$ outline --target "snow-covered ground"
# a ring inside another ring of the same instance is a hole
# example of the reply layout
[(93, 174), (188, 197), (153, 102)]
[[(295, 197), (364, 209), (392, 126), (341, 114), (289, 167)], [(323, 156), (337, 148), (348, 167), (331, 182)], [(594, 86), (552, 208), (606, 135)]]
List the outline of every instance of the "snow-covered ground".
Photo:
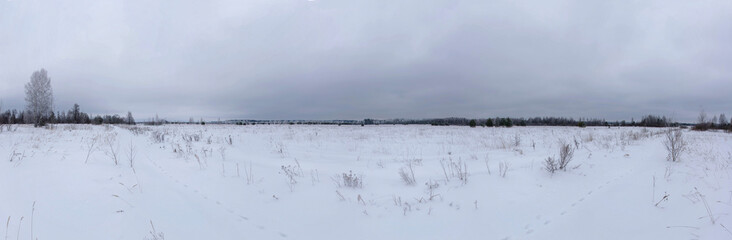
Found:
[[(662, 129), (546, 127), (485, 128), (414, 126), (324, 126), (278, 125), (235, 126), (229, 125), (171, 125), (130, 129), (120, 126), (59, 125), (54, 129), (13, 126), (0, 132), (0, 216), (3, 239), (200, 239), (731, 239), (732, 233), (732, 133), (683, 131), (690, 147), (679, 162), (667, 162)], [(544, 168), (544, 158), (558, 156), (561, 141), (576, 149), (568, 170), (549, 174)], [(408, 186), (400, 175), (400, 170), (415, 177), (416, 183)], [(344, 185), (361, 181), (362, 186), (350, 187)], [(358, 177), (356, 181), (346, 182), (348, 176)]]

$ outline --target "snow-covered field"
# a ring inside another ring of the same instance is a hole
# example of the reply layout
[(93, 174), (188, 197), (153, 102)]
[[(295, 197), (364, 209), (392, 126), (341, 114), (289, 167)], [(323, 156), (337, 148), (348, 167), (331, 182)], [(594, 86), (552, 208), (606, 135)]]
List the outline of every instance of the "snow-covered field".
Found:
[[(59, 125), (54, 129), (13, 126), (0, 132), (0, 216), (3, 239), (190, 239), (732, 239), (732, 134), (711, 132), (683, 132), (690, 147), (679, 162), (667, 162), (662, 129), (545, 127), (483, 128), (416, 126), (324, 126), (278, 125), (235, 126), (227, 125), (139, 127), (133, 131), (122, 126)], [(568, 143), (576, 150), (567, 170), (549, 174), (544, 168), (544, 158), (559, 156), (560, 142)], [(409, 186), (400, 175), (401, 171), (417, 181)]]

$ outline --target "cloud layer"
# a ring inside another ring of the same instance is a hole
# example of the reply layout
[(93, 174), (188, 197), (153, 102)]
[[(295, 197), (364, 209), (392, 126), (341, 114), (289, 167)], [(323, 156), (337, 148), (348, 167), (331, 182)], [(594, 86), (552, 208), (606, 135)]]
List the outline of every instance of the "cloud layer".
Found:
[(709, 114), (732, 113), (732, 2), (725, 0), (699, 1), (479, 1), (378, 1), (364, 0), (342, 1), (324, 0), (308, 1), (272, 0), (157, 1), (130, 0), (90, 1), (12, 1), (0, 2), (0, 95), (5, 107), (23, 108), (23, 86), (33, 71), (43, 67), (50, 72), (58, 109), (67, 109), (77, 101), (85, 111), (97, 113), (121, 113), (130, 110), (142, 119), (157, 113), (172, 119), (207, 118), (298, 119), (332, 119), (521, 116), (599, 117), (611, 120), (637, 118), (644, 114), (660, 114), (690, 122), (703, 107)]

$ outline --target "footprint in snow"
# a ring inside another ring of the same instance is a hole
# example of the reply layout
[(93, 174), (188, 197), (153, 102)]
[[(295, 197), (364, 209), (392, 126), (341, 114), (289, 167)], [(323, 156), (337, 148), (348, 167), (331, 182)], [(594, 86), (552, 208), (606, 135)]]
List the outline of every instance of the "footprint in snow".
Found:
[(547, 225), (552, 222), (548, 220), (544, 222), (544, 225)]

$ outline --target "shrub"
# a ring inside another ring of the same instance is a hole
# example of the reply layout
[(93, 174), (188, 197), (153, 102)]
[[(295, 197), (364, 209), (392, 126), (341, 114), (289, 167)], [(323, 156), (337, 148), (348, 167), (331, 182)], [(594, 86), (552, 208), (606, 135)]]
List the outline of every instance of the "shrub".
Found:
[(475, 128), (477, 124), (476, 121), (477, 120), (472, 119), (474, 120), (470, 120), (469, 125), (471, 128)]
[(668, 152), (667, 160), (674, 162), (679, 160), (682, 153), (686, 150), (687, 144), (684, 139), (681, 130), (673, 130), (669, 129), (665, 134), (664, 144)]
[(103, 118), (101, 116), (97, 116), (93, 118), (92, 123), (92, 124), (97, 125), (101, 125), (103, 122)]
[(450, 182), (450, 178), (455, 178), (459, 180), (463, 184), (467, 184), (468, 178), (468, 174), (467, 165), (465, 161), (459, 160), (458, 162), (454, 162), (450, 157), (449, 161), (444, 159), (440, 161), (443, 171), (445, 175), (446, 182)]
[(555, 159), (551, 157), (547, 157), (544, 162), (545, 168), (548, 172), (552, 174), (558, 169), (558, 165), (556, 160)]
[(585, 128), (587, 126), (585, 122), (583, 121), (581, 121), (578, 123), (578, 127), (583, 128)]
[(560, 149), (560, 156), (558, 162), (558, 169), (566, 171), (566, 168), (569, 163), (572, 159), (573, 158), (574, 150), (570, 144), (566, 143), (562, 143)]
[(281, 168), (281, 174), (285, 175), (287, 179), (287, 184), (291, 191), (295, 190), (294, 189), (294, 185), (297, 184), (297, 177), (301, 177), (305, 175), (304, 174), (300, 165), (296, 158), (295, 161), (295, 165), (286, 165), (288, 166), (282, 165)]
[(400, 176), (403, 181), (408, 185), (413, 185), (417, 182), (416, 181), (411, 163), (407, 166), (408, 171), (404, 168), (400, 168), (399, 173)]
[(160, 131), (156, 130), (151, 133), (151, 137), (155, 143), (164, 143), (165, 141), (165, 135), (168, 134), (164, 131)]
[(711, 128), (711, 124), (707, 123), (698, 123), (692, 127), (692, 130), (701, 131), (706, 131), (710, 129)]
[(350, 173), (343, 173), (340, 175), (336, 175), (335, 180), (337, 186), (340, 187), (358, 188), (362, 188), (363, 187), (362, 178), (355, 174), (351, 171), (348, 172)]
[(47, 124), (47, 119), (44, 117), (40, 117), (38, 121), (35, 124), (34, 122), (34, 127), (45, 127)]

